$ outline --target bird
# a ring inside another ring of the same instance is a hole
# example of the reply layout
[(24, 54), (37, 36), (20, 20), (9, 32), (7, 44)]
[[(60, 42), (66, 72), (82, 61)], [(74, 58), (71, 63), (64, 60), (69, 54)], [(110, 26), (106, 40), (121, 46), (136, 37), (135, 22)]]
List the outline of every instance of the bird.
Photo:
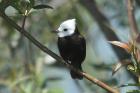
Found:
[[(81, 66), (84, 60), (85, 60), (86, 54), (86, 43), (85, 39), (80, 33), (78, 30), (77, 24), (76, 23), (76, 19), (69, 19), (67, 20), (62, 22), (56, 31), (58, 36), (58, 42), (57, 40), (58, 49), (60, 53), (60, 55), (63, 59), (63, 60), (71, 65), (75, 68), (81, 71), (83, 71)], [(72, 70), (70, 70), (70, 74), (73, 80), (74, 79), (79, 79), (79, 80), (83, 79), (83, 76), (77, 73)]]

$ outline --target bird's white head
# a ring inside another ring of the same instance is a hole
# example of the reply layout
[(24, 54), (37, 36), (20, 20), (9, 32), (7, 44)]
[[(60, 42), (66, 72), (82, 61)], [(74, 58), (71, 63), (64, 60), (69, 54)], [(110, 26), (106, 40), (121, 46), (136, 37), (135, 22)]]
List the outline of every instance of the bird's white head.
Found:
[(57, 31), (58, 37), (61, 37), (70, 36), (75, 32), (76, 24), (76, 19), (70, 19), (68, 20), (67, 20), (61, 23), (58, 29), (57, 28), (58, 33)]

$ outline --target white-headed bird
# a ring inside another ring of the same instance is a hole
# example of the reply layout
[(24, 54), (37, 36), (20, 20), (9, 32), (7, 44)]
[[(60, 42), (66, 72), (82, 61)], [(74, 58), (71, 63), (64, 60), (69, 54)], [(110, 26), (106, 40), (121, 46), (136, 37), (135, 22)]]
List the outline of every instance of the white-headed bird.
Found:
[[(74, 67), (77, 69), (81, 70), (82, 72), (82, 68), (81, 65), (85, 58), (86, 54), (86, 43), (84, 37), (81, 35), (80, 34), (77, 27), (76, 23), (76, 19), (71, 19), (67, 20), (61, 23), (59, 27), (56, 32), (57, 32), (58, 38), (58, 48), (61, 56), (65, 61), (69, 63)], [(70, 73), (72, 78), (75, 79), (82, 79), (83, 77), (83, 76), (78, 74), (75, 72), (71, 70)]]

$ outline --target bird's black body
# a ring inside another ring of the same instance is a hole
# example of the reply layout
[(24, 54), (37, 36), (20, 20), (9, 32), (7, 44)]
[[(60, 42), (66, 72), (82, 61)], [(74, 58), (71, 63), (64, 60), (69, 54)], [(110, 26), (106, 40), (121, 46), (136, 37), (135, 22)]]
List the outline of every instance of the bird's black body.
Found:
[[(80, 34), (78, 31), (77, 27), (76, 27), (75, 31), (72, 35), (63, 37), (59, 37), (58, 40), (58, 46), (60, 54), (62, 57), (66, 62), (70, 62), (71, 65), (80, 70), (82, 70), (82, 69), (81, 65), (85, 58), (86, 54), (86, 46), (85, 39)], [(73, 71), (70, 72), (73, 79), (80, 79), (84, 78), (82, 76), (78, 74)]]

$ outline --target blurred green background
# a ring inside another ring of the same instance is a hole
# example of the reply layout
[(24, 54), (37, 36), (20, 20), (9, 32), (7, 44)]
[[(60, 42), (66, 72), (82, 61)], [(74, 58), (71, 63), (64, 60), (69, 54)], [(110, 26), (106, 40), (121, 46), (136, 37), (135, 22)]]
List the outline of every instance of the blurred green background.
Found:
[[(57, 29), (62, 21), (73, 18), (76, 18), (78, 28), (80, 32), (86, 39), (87, 49), (86, 58), (82, 66), (84, 71), (115, 88), (120, 89), (121, 93), (125, 93), (130, 90), (138, 88), (136, 87), (118, 87), (124, 84), (131, 83), (136, 81), (134, 77), (124, 68), (120, 70), (112, 77), (112, 69), (113, 65), (121, 60), (129, 58), (129, 57), (124, 50), (117, 49), (111, 46), (107, 41), (110, 40), (120, 40), (127, 43), (130, 39), (129, 28), (127, 14), (126, 4), (126, 0), (36, 0), (35, 5), (41, 4), (45, 4), (49, 5), (53, 7), (53, 9), (49, 9), (33, 10), (29, 15), (26, 20), (25, 25), (25, 29), (44, 45), (48, 47), (51, 50), (59, 55), (57, 44), (57, 35), (50, 31)], [(70, 77), (69, 70), (64, 66), (48, 55), (44, 53), (34, 45), (22, 35), (9, 25), (0, 17), (0, 93), (107, 93), (106, 91), (94, 84), (85, 79), (78, 81), (74, 80)], [(5, 13), (18, 24), (22, 27), (23, 16), (17, 12), (15, 8), (11, 6), (6, 8)], [(136, 1), (135, 5), (136, 5), (135, 15), (138, 25), (140, 24), (140, 4), (139, 0), (134, 0)], [(24, 9), (25, 7), (23, 3), (19, 6)], [(19, 2), (24, 1), (29, 1), (27, 0), (19, 0)]]

